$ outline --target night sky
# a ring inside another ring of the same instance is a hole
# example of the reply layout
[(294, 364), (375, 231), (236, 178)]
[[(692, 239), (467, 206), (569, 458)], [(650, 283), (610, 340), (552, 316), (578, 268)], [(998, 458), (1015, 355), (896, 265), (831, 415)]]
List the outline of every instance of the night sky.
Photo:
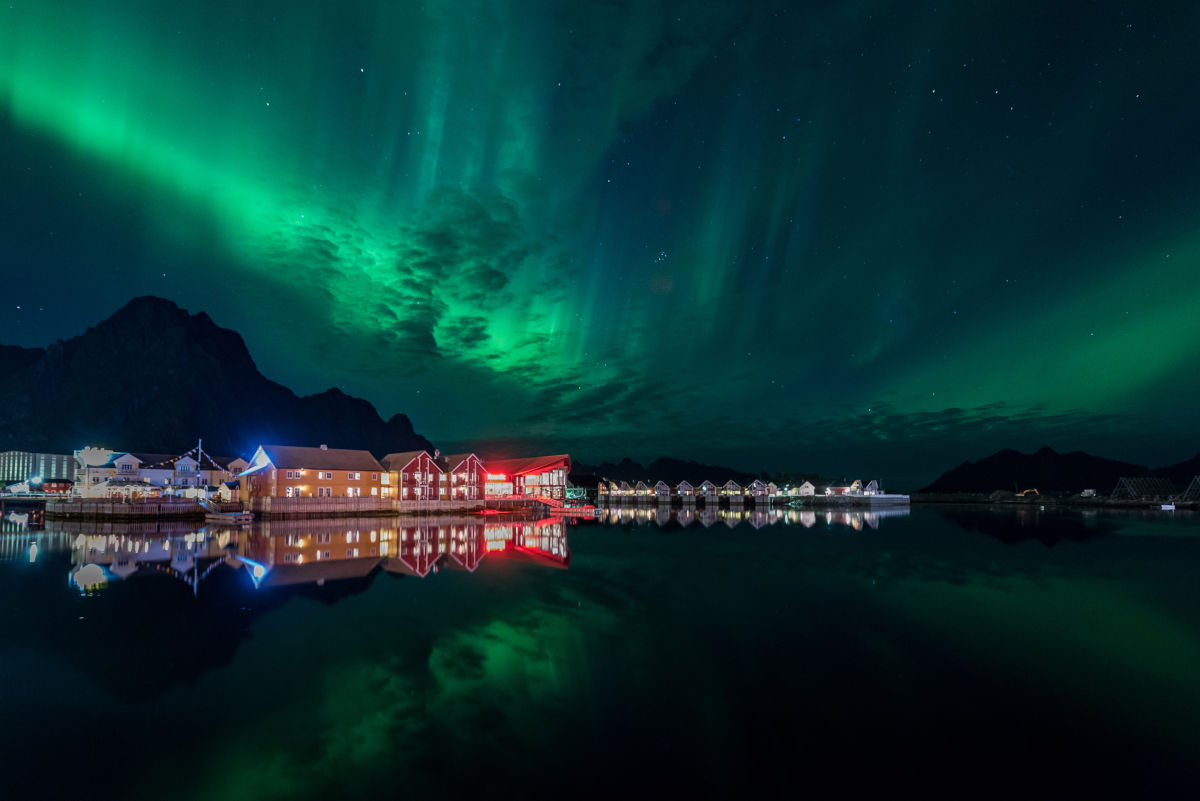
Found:
[(0, 8), (0, 343), (39, 346), (81, 333), (136, 295), (159, 294), (242, 333), (263, 374), (305, 394), (335, 386), (373, 402), (385, 416), (402, 411), (443, 450), (508, 440), (514, 452), (569, 451), (578, 460), (679, 456), (751, 469), (817, 470), (905, 484), (1003, 447), (1077, 449), (1155, 465), (1182, 460), (1200, 450), (1196, 403), (1200, 382), (1200, 107), (1197, 3), (977, 3), (347, 2), (79, 2), (14, 0)]

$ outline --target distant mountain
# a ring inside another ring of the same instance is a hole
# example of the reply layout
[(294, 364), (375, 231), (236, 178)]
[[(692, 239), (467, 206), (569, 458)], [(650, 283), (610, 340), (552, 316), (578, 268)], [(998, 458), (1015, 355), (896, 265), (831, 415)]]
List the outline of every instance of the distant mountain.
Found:
[(1088, 487), (1105, 493), (1113, 489), (1122, 476), (1149, 476), (1151, 472), (1147, 467), (1094, 456), (1078, 451), (1061, 455), (1047, 446), (1027, 455), (1008, 448), (976, 462), (966, 462), (948, 471), (918, 493), (989, 493), (993, 491), (1034, 488), (1044, 491), (1064, 491), (1077, 492)]
[(587, 476), (594, 479), (605, 478), (610, 480), (634, 482), (640, 480), (654, 482), (661, 480), (672, 486), (684, 480), (697, 484), (707, 479), (719, 485), (731, 479), (743, 484), (753, 480), (758, 475), (730, 468), (664, 457), (656, 460), (645, 466), (626, 458), (617, 463), (605, 462), (598, 465), (591, 465), (577, 462), (572, 464), (572, 481), (577, 484), (585, 485), (589, 483)]
[(1153, 471), (1154, 475), (1168, 479), (1178, 487), (1185, 490), (1195, 476), (1200, 476), (1200, 453), (1190, 459), (1170, 466), (1159, 468)]
[(399, 413), (385, 422), (370, 403), (333, 389), (303, 398), (260, 374), (239, 333), (219, 327), (204, 313), (191, 315), (168, 300), (141, 296), (83, 334), (41, 350), (0, 345), (0, 450), (19, 449), (64, 453), (89, 445), (136, 451), (181, 452), (194, 446), (202, 436), (206, 450), (224, 455), (245, 454), (261, 442), (363, 449), (379, 454), (433, 447), (415, 431), (408, 417)]

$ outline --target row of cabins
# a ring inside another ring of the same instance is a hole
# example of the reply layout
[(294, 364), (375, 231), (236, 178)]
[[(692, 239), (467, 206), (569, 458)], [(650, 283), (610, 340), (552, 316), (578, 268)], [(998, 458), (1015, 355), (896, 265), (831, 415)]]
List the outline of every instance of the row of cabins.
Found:
[(365, 450), (260, 444), (250, 459), (216, 457), (198, 447), (179, 455), (140, 453), (87, 448), (74, 452), (74, 481), (64, 480), (74, 496), (92, 499), (141, 499), (174, 496), (219, 498), (229, 502), (260, 497), (295, 498), (354, 498), (369, 497), (404, 500), (481, 501), (486, 499), (540, 496), (564, 500), (571, 459), (566, 454), (518, 459), (484, 461), (474, 453), (443, 455), (422, 450), (387, 454), (381, 461)]
[(796, 487), (791, 487), (782, 492), (776, 484), (756, 479), (744, 487), (734, 480), (729, 480), (719, 487), (707, 479), (696, 487), (685, 480), (673, 487), (660, 480), (651, 486), (641, 481), (632, 486), (625, 481), (617, 482), (600, 481), (597, 494), (602, 498), (639, 498), (665, 500), (675, 498), (695, 498), (716, 499), (736, 497), (741, 498), (767, 499), (779, 496), (801, 497), (815, 495), (815, 486), (806, 481)]
[(269, 497), (283, 498), (306, 497), (375, 497), (411, 501), (481, 501), (489, 499), (541, 496), (563, 501), (566, 496), (567, 477), (570, 470), (570, 457), (565, 454), (517, 459), (485, 461), (473, 453), (443, 455), (422, 450), (388, 454), (378, 461), (369, 451), (357, 450), (270, 445), (261, 445), (255, 452), (247, 468), (239, 474), (244, 498)]

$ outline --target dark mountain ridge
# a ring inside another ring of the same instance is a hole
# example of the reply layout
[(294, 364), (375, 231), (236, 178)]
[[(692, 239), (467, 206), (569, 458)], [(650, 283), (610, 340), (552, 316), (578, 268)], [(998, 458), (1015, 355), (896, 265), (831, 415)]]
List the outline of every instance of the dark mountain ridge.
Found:
[(1166, 478), (1179, 487), (1186, 487), (1193, 475), (1200, 474), (1200, 455), (1179, 464), (1153, 470), (1145, 466), (1094, 456), (1081, 451), (1060, 454), (1046, 445), (1037, 451), (1026, 455), (1007, 448), (975, 462), (966, 461), (945, 473), (918, 493), (988, 493), (998, 490), (1014, 491), (1035, 488), (1043, 492), (1076, 492), (1090, 488), (1102, 493), (1112, 492), (1121, 477), (1145, 477), (1152, 476)]
[(334, 389), (303, 398), (260, 374), (239, 333), (219, 327), (204, 312), (192, 315), (167, 299), (140, 296), (80, 336), (38, 350), (0, 345), (0, 450), (17, 449), (67, 453), (90, 444), (124, 450), (184, 452), (203, 437), (206, 451), (245, 455), (259, 443), (270, 442), (372, 450), (376, 454), (433, 447), (415, 431), (407, 416), (399, 413), (385, 422), (370, 403)]

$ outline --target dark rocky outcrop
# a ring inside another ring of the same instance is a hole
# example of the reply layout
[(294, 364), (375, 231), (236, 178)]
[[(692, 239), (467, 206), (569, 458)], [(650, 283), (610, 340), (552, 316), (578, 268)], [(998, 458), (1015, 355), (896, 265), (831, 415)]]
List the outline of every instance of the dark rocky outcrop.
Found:
[(333, 389), (303, 398), (260, 374), (239, 333), (219, 327), (204, 313), (192, 315), (169, 300), (141, 296), (83, 334), (43, 350), (0, 346), (0, 450), (17, 449), (67, 453), (90, 444), (134, 451), (183, 452), (203, 437), (206, 450), (224, 454), (245, 454), (262, 442), (368, 449), (377, 454), (432, 447), (415, 430), (406, 415), (396, 415), (385, 422), (370, 403)]

